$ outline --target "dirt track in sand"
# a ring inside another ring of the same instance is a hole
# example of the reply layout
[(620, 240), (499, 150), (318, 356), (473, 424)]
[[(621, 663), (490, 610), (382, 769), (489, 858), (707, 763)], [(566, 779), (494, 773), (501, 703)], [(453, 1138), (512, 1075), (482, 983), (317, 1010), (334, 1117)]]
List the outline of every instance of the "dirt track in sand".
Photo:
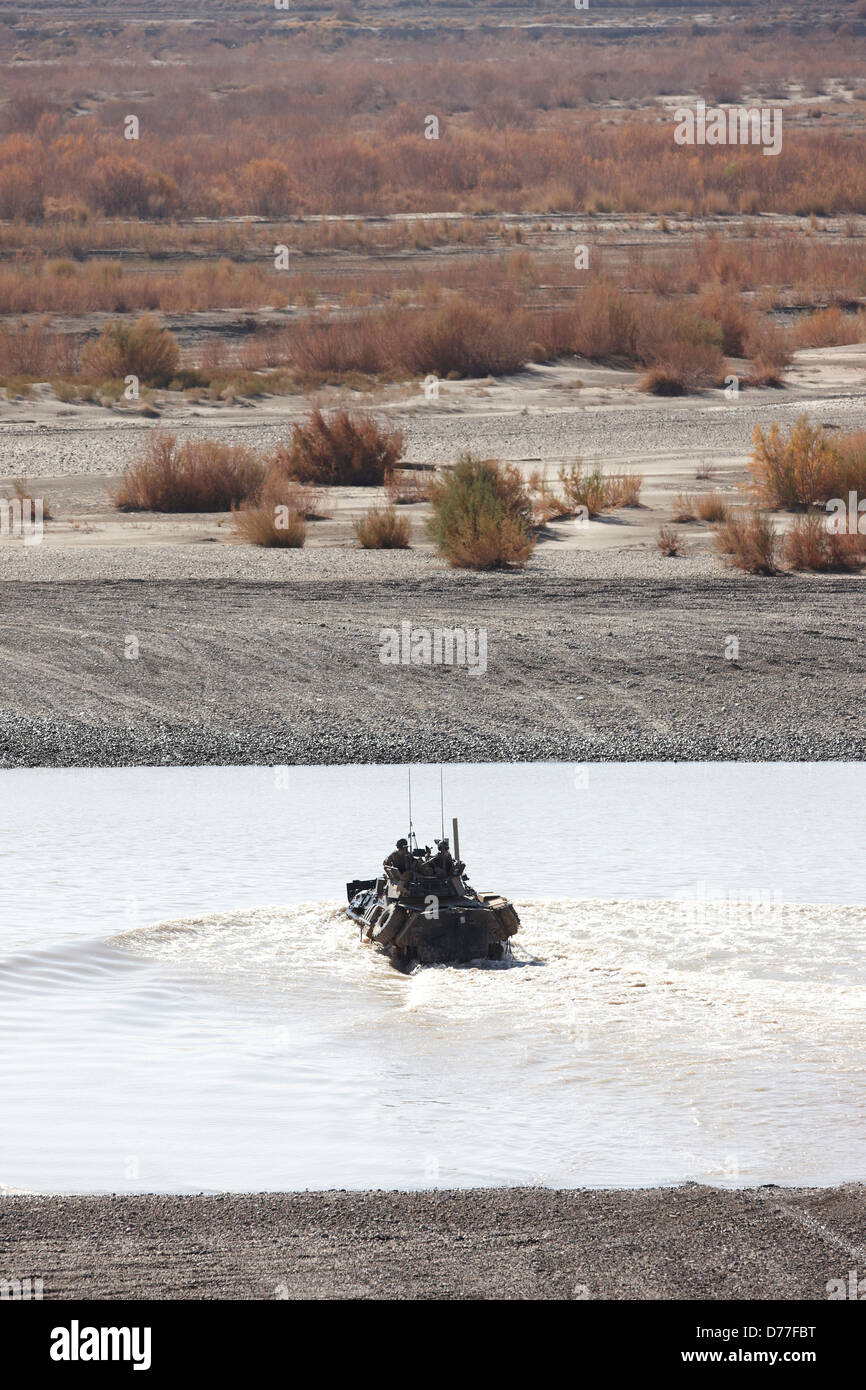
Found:
[(673, 1189), (562, 1192), (543, 1189), (487, 1189), (468, 1191), (261, 1194), (216, 1196), (7, 1197), (0, 1207), (0, 1277), (42, 1277), (45, 1299), (483, 1298), (534, 1299), (827, 1299), (827, 1283), (863, 1261), (864, 1188), (720, 1190), (688, 1185)]
[[(427, 572), (383, 582), (156, 582), (8, 583), (0, 586), (0, 764), (5, 766), (531, 760), (736, 759), (857, 759), (866, 756), (864, 580), (847, 578), (615, 580), (569, 578), (547, 573), (461, 577)], [(457, 666), (385, 666), (380, 660), (380, 631), (408, 620), (414, 627), (485, 629), (488, 667), (482, 675)], [(738, 661), (726, 658), (732, 636), (740, 644)], [(125, 656), (130, 635), (138, 641), (138, 659)]]

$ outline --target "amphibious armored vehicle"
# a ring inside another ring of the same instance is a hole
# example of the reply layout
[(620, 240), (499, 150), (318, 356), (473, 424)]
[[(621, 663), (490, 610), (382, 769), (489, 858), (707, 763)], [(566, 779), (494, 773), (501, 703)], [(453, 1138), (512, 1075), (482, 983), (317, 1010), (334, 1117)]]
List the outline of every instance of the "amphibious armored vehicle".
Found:
[[(467, 883), (464, 864), (457, 857), (452, 858), (447, 840), (438, 841), (435, 855), (427, 847), (419, 848), (410, 830), (410, 841), (398, 841), (398, 850), (385, 861), (383, 876), (374, 879), (354, 880), (347, 884), (348, 916), (361, 926), (361, 939), (376, 943), (400, 969), (409, 969), (414, 964), (460, 963), (480, 959), (500, 959), (510, 951), (510, 938), (520, 928), (519, 916), (510, 902), (496, 893), (479, 893)], [(455, 856), (459, 856), (457, 824), (454, 820)]]

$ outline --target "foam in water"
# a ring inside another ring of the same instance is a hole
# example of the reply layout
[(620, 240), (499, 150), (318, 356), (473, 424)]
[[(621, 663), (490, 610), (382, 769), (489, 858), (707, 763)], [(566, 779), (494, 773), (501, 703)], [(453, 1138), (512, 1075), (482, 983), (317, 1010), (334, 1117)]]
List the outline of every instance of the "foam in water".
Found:
[(866, 975), (860, 950), (866, 919), (864, 908), (695, 901), (609, 901), (563, 898), (517, 902), (523, 924), (509, 961), (422, 968), (405, 977), (367, 945), (339, 903), (308, 903), (188, 916), (114, 935), (28, 951), (0, 962), (4, 1003), (0, 1068), (7, 1122), (0, 1146), (0, 1182), (10, 1187), (55, 1190), (219, 1190), (542, 1183), (560, 1186), (648, 1185), (689, 1179), (721, 1183), (842, 1181), (859, 1177), (860, 1104), (866, 1079)]

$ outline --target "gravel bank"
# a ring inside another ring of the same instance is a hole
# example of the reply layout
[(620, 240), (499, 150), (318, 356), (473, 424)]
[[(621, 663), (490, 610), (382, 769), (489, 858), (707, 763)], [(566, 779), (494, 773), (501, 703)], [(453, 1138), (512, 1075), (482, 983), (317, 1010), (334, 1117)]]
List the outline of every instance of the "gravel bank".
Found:
[[(3, 766), (545, 760), (846, 760), (866, 757), (864, 581), (847, 578), (580, 579), (547, 572), (477, 576), (428, 569), (412, 574), (395, 570), (389, 582), (323, 579), (260, 583), (235, 581), (11, 583), (0, 586), (0, 762)], [(406, 622), (415, 627), (483, 629), (488, 640), (485, 673), (454, 665), (385, 665), (380, 660), (380, 632)], [(737, 661), (728, 659), (732, 638), (739, 644)]]
[(516, 1299), (827, 1299), (826, 1284), (863, 1261), (864, 1188), (720, 1190), (688, 1185), (679, 1188), (624, 1191), (552, 1191), (538, 1188), (423, 1192), (336, 1192), (213, 1196), (6, 1197), (0, 1206), (0, 1277), (43, 1277), (45, 1299), (501, 1298)]
[[(695, 397), (673, 406), (669, 400), (627, 405), (528, 406), (526, 410), (502, 409), (477, 414), (467, 413), (463, 401), (451, 412), (445, 396), (439, 409), (424, 408), (418, 415), (394, 408), (374, 410), (405, 430), (407, 461), (434, 464), (454, 461), (462, 450), (505, 459), (561, 461), (575, 459), (641, 462), (652, 456), (699, 458), (749, 457), (754, 426), (776, 419), (787, 425), (806, 409), (815, 421), (840, 424), (846, 429), (866, 428), (866, 404), (861, 391), (814, 398), (801, 392), (763, 391), (745, 394), (735, 402)], [(109, 475), (121, 473), (139, 451), (143, 435), (151, 426), (140, 419), (121, 422), (109, 415), (97, 422), (44, 423), (23, 421), (0, 425), (0, 477), (55, 477), (77, 474)], [(288, 436), (290, 420), (306, 414), (307, 406), (269, 419), (244, 410), (244, 420), (212, 414), (167, 421), (166, 427), (180, 436), (221, 437), (269, 451)]]
[[(246, 580), (288, 585), (326, 583), (364, 585), (422, 581), (457, 590), (477, 580), (463, 572), (450, 569), (430, 550), (415, 546), (408, 550), (366, 551), (347, 544), (287, 550), (226, 543), (171, 543), (146, 547), (135, 545), (55, 546), (48, 542), (29, 547), (17, 540), (0, 546), (0, 580), (62, 581), (175, 580)], [(657, 547), (640, 544), (598, 550), (546, 540), (536, 548), (525, 571), (526, 576), (549, 575), (568, 578), (676, 581), (682, 578), (717, 578), (730, 573), (697, 528), (684, 527), (684, 553), (672, 558), (662, 556)]]

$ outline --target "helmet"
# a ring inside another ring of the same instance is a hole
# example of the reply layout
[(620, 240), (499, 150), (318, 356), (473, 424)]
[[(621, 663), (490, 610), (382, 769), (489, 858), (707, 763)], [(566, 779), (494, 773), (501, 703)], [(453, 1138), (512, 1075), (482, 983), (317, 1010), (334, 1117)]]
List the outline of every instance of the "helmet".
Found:
[(397, 849), (408, 848), (408, 841), (404, 838), (399, 838), (396, 843)]
[(441, 850), (445, 850), (449, 849), (449, 840), (446, 838), (436, 841), (437, 847)]

